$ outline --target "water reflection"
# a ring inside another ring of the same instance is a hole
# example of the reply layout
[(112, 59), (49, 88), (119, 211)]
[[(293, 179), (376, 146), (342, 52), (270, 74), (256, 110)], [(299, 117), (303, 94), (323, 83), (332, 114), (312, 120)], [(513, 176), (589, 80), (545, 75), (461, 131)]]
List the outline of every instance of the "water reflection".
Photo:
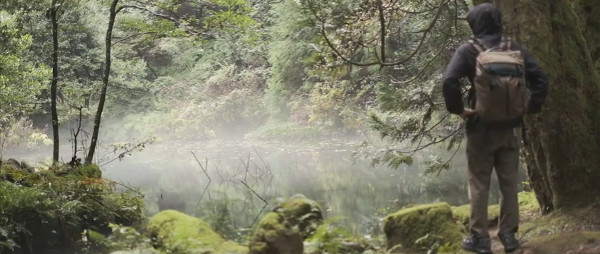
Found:
[[(371, 167), (370, 162), (365, 160), (354, 161), (351, 155), (363, 140), (330, 140), (326, 141), (301, 144), (297, 143), (233, 141), (211, 142), (157, 142), (121, 161), (117, 161), (104, 166), (104, 176), (134, 187), (139, 187), (145, 196), (147, 216), (164, 209), (177, 209), (192, 215), (213, 219), (220, 216), (230, 220), (234, 228), (249, 228), (258, 217), (273, 209), (278, 200), (300, 193), (319, 202), (323, 208), (326, 218), (341, 217), (340, 224), (354, 234), (381, 234), (380, 219), (386, 214), (406, 205), (442, 201), (455, 205), (467, 204), (466, 164), (463, 151), (454, 160), (453, 167), (437, 176), (423, 176), (422, 160), (417, 158), (414, 165), (393, 170), (384, 166)], [(498, 202), (497, 184), (493, 182), (491, 202)]]
[(361, 141), (330, 140), (326, 142), (307, 144), (240, 142), (230, 142), (154, 144), (142, 152), (122, 162), (107, 165), (105, 176), (141, 187), (146, 196), (149, 215), (162, 209), (173, 208), (198, 216), (209, 216), (214, 203), (226, 204), (235, 226), (249, 227), (265, 204), (264, 199), (269, 202), (262, 213), (273, 209), (279, 198), (286, 198), (299, 193), (317, 201), (322, 205), (326, 217), (342, 217), (341, 224), (355, 234), (379, 234), (379, 220), (385, 213), (409, 204), (443, 201), (456, 205), (467, 203), (464, 157), (457, 157), (453, 169), (438, 176), (422, 176), (423, 170), (418, 163), (395, 170), (382, 166), (371, 167), (369, 161), (353, 161), (351, 155)]

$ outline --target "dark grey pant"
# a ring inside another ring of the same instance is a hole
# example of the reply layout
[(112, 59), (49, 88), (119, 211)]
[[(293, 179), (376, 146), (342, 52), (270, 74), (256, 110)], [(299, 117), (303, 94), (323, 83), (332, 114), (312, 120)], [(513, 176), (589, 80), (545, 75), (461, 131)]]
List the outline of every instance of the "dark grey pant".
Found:
[(487, 130), (479, 132), (467, 134), (467, 150), (468, 170), (471, 212), (470, 219), (470, 233), (478, 235), (484, 238), (489, 238), (487, 213), (491, 174), (495, 168), (501, 192), (499, 227), (498, 233), (516, 233), (518, 229), (519, 217), (518, 197), (517, 196), (519, 153), (519, 146), (517, 134), (517, 129), (507, 129), (505, 130)]

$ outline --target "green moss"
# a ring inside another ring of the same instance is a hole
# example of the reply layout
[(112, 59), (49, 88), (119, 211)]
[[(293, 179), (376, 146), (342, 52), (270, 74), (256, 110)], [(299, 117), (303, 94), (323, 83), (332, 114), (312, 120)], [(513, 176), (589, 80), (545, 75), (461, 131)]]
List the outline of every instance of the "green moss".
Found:
[(27, 186), (31, 186), (41, 181), (41, 176), (38, 174), (19, 167), (13, 164), (3, 163), (0, 167), (0, 180), (5, 180)]
[(358, 236), (352, 234), (342, 227), (333, 224), (337, 218), (333, 220), (331, 219), (326, 220), (317, 230), (312, 236), (305, 241), (305, 253), (339, 253), (350, 254), (363, 253), (369, 245), (369, 241)]
[[(451, 207), (453, 215), (456, 221), (457, 221), (461, 224), (466, 228), (468, 228), (470, 219), (470, 205), (464, 205), (456, 207), (455, 206)], [(497, 204), (488, 206), (488, 225), (495, 225), (498, 221), (500, 213), (500, 206)]]
[(520, 230), (525, 238), (535, 238), (540, 236), (551, 235), (568, 232), (591, 230), (597, 230), (597, 224), (600, 220), (600, 216), (597, 211), (597, 207), (592, 206), (584, 209), (572, 209), (568, 210), (564, 209), (555, 211), (551, 213), (521, 224)]
[(270, 212), (263, 217), (259, 223), (256, 231), (253, 236), (250, 247), (250, 251), (253, 253), (261, 253), (265, 252), (268, 248), (268, 243), (264, 240), (270, 238), (274, 238), (281, 233), (287, 230), (283, 223), (284, 217), (279, 214), (274, 212)]
[(537, 212), (541, 209), (537, 200), (534, 192), (520, 192), (519, 194), (518, 192), (519, 207), (521, 212)]
[(403, 209), (395, 213), (388, 216), (384, 219), (384, 231), (388, 240), (388, 250), (401, 244), (403, 251), (421, 251), (446, 245), (445, 250), (458, 249), (458, 245), (466, 230), (455, 221), (450, 206), (446, 203), (436, 203), (432, 204), (421, 205)]
[(263, 217), (259, 223), (259, 228), (279, 229), (283, 227), (281, 223), (283, 222), (283, 217), (277, 213), (274, 212), (270, 212)]
[(226, 241), (221, 244), (217, 250), (217, 253), (229, 254), (233, 253), (238, 254), (243, 253), (247, 253), (248, 251), (248, 247), (240, 245), (239, 243), (232, 241)]
[(470, 218), (470, 205), (464, 205), (460, 206), (455, 206), (451, 207), (454, 219), (458, 222), (466, 227), (468, 227), (469, 222)]
[(322, 222), (322, 217), (321, 208), (316, 201), (308, 199), (302, 195), (294, 195), (296, 196), (282, 202), (271, 212), (265, 215), (259, 223), (257, 228), (252, 237), (250, 247), (250, 253), (254, 254), (283, 253), (302, 253), (303, 249), (303, 240), (311, 236)]
[(295, 252), (287, 252), (291, 250), (302, 251), (303, 247), (303, 240), (301, 235), (288, 224), (285, 223), (285, 219), (281, 214), (274, 212), (270, 212), (262, 218), (255, 232), (252, 237), (250, 247), (250, 254), (257, 254), (282, 253), (297, 253)]
[(277, 212), (282, 214), (287, 222), (292, 225), (298, 226), (299, 230), (303, 237), (305, 239), (314, 233), (322, 221), (323, 217), (321, 212), (322, 210), (318, 203), (301, 195), (297, 195), (281, 203), (276, 209)]
[(102, 176), (102, 172), (98, 166), (94, 164), (91, 164), (87, 165), (83, 165), (77, 168), (76, 169), (76, 174), (87, 177), (92, 178), (101, 178)]
[(155, 215), (150, 219), (148, 227), (149, 231), (156, 239), (157, 245), (167, 250), (179, 249), (184, 250), (193, 250), (214, 251), (211, 253), (246, 253), (247, 249), (234, 242), (226, 241), (218, 234), (213, 231), (208, 224), (202, 220), (174, 210), (165, 210)]

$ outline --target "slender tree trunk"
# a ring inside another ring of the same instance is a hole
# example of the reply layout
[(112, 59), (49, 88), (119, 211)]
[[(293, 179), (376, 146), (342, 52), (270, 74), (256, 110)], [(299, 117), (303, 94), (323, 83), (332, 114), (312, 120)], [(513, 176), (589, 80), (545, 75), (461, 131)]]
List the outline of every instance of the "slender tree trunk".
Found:
[(525, 123), (525, 155), (531, 184), (545, 213), (553, 209), (577, 207), (597, 201), (600, 194), (600, 133), (600, 81), (599, 74), (590, 55), (590, 48), (585, 38), (598, 38), (600, 30), (589, 31), (584, 35), (579, 20), (570, 0), (504, 0), (501, 7), (505, 24), (505, 33), (510, 34), (529, 50), (548, 74), (550, 79), (550, 93), (542, 113), (536, 116), (527, 117)]
[(87, 157), (85, 159), (85, 164), (92, 164), (93, 158), (97, 144), (98, 136), (101, 122), (101, 118), (105, 102), (110, 73), (111, 63), (112, 33), (117, 13), (117, 7), (119, 0), (113, 0), (111, 6), (110, 11), (109, 22), (107, 31), (105, 39), (105, 67), (103, 76), (103, 80), (101, 89), (98, 107), (95, 117), (94, 122), (94, 127), (92, 135), (91, 142), (88, 153)]
[(53, 48), (52, 59), (53, 67), (52, 71), (51, 92), (51, 113), (52, 117), (53, 139), (53, 164), (56, 164), (59, 160), (59, 124), (57, 110), (57, 95), (58, 73), (58, 11), (60, 7), (56, 0), (52, 0), (52, 5), (50, 11), (50, 17), (52, 25)]

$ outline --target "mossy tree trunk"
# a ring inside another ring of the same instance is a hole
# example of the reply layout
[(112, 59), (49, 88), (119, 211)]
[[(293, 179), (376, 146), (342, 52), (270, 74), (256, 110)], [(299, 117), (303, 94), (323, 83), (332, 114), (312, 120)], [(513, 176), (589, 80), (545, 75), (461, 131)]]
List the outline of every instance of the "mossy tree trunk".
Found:
[(579, 18), (581, 28), (584, 35), (592, 58), (595, 62), (595, 67), (597, 71), (600, 71), (600, 31), (600, 19), (597, 17), (600, 17), (600, 1), (596, 0), (578, 0), (573, 3)]
[[(597, 201), (600, 196), (600, 143), (600, 77), (589, 52), (597, 52), (600, 35), (600, 30), (596, 29), (583, 30), (582, 21), (590, 20), (598, 16), (581, 17), (586, 12), (578, 12), (571, 0), (503, 0), (500, 8), (503, 15), (505, 34), (509, 34), (529, 51), (549, 75), (550, 81), (550, 92), (542, 113), (525, 118), (524, 152), (532, 188), (535, 192), (543, 212), (548, 212), (556, 209), (576, 207)], [(596, 0), (582, 0), (578, 2), (592, 4), (591, 10), (597, 12), (600, 7)], [(596, 21), (590, 23), (589, 28), (596, 28)]]

